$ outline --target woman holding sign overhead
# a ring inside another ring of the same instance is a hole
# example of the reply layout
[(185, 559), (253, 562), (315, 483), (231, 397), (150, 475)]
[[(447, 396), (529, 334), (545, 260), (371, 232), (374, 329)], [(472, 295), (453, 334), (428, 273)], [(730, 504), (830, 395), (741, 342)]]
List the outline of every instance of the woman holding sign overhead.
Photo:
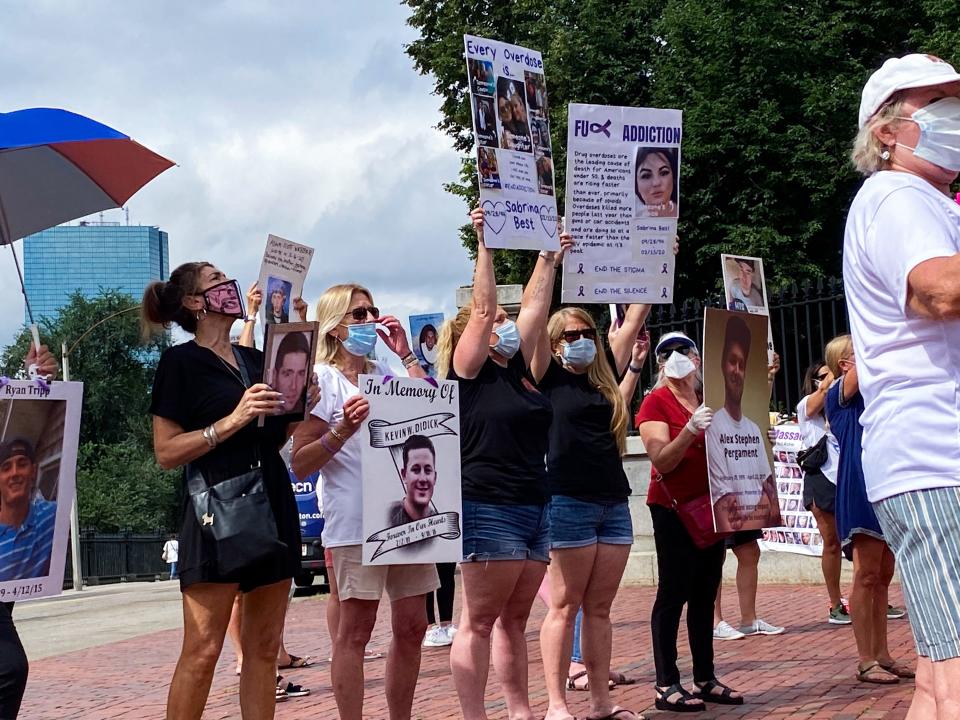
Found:
[(362, 509), (361, 436), (357, 434), (369, 412), (369, 402), (360, 396), (359, 379), (360, 374), (392, 375), (387, 364), (369, 359), (379, 338), (400, 358), (410, 377), (427, 376), (411, 349), (405, 332), (398, 318), (380, 314), (369, 290), (357, 284), (341, 284), (327, 289), (317, 302), (316, 315), (320, 333), (315, 371), (319, 379), (320, 398), (309, 419), (300, 425), (294, 435), (293, 470), (300, 479), (321, 469), (324, 479), (322, 491), (325, 524), (322, 533), (323, 544), (333, 555), (333, 575), (339, 601), (339, 616), (333, 641), (332, 682), (340, 717), (344, 720), (361, 720), (364, 694), (363, 654), (372, 632), (383, 591), (390, 597), (393, 635), (387, 667), (387, 701), (391, 717), (409, 717), (420, 666), (421, 646), (426, 629), (425, 595), (440, 586), (434, 564), (362, 566)]
[(611, 703), (608, 684), (611, 646), (610, 610), (633, 542), (633, 528), (627, 500), (631, 490), (621, 461), (629, 419), (628, 408), (635, 385), (628, 383), (622, 392), (603, 349), (592, 317), (580, 307), (562, 308), (551, 317), (535, 353), (531, 368), (540, 388), (552, 403), (554, 416), (549, 435), (547, 477), (550, 494), (551, 562), (549, 573), (551, 590), (550, 609), (540, 631), (549, 699), (548, 720), (571, 718), (564, 691), (578, 608), (583, 606), (582, 645), (591, 695), (591, 718), (633, 719), (636, 715)]
[(526, 288), (516, 323), (496, 304), (496, 285), (492, 255), (483, 239), (483, 209), (477, 208), (470, 214), (479, 242), (472, 300), (441, 330), (438, 375), (460, 382), (463, 521), (463, 606), (460, 625), (451, 649), (451, 668), (465, 720), (485, 720), (484, 695), (490, 664), (492, 634), (494, 658), (511, 718), (529, 720), (534, 717), (529, 703), (527, 649), (524, 635), (531, 606), (549, 561), (549, 523), (545, 460), (552, 413), (549, 400), (535, 388), (528, 370), (546, 322), (553, 286), (552, 279), (556, 253), (542, 251), (533, 278)]

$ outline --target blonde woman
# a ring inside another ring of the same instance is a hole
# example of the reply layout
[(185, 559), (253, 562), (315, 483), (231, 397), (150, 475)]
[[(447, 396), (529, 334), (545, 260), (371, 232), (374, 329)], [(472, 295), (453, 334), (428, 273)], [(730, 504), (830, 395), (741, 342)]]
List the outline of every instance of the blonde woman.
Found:
[(440, 586), (434, 565), (362, 566), (361, 561), (362, 525), (361, 481), (361, 438), (356, 434), (369, 412), (369, 403), (359, 395), (358, 378), (360, 374), (390, 374), (389, 366), (369, 359), (378, 337), (398, 356), (411, 377), (425, 377), (398, 318), (381, 315), (368, 290), (356, 284), (342, 284), (327, 289), (317, 302), (316, 315), (320, 333), (315, 371), (319, 379), (320, 400), (308, 420), (300, 425), (294, 435), (293, 470), (299, 478), (322, 469), (324, 518), (323, 543), (331, 552), (339, 599), (339, 618), (333, 643), (332, 684), (341, 719), (361, 720), (364, 694), (364, 655), (384, 589), (390, 599), (393, 635), (387, 667), (386, 694), (391, 719), (409, 718), (421, 660), (421, 645), (426, 629), (425, 595)]
[(484, 693), (489, 672), (492, 634), (494, 658), (511, 720), (533, 720), (529, 701), (527, 652), (525, 632), (529, 612), (548, 563), (549, 522), (544, 459), (552, 413), (548, 399), (535, 388), (528, 370), (547, 319), (557, 259), (556, 253), (542, 252), (524, 295), (516, 323), (497, 304), (492, 254), (483, 243), (483, 210), (478, 208), (470, 214), (479, 241), (472, 301), (444, 326), (439, 343), (438, 376), (460, 381), (463, 520), (462, 616), (451, 650), (451, 666), (464, 720), (485, 720)]
[(565, 689), (577, 610), (583, 606), (582, 652), (591, 694), (590, 719), (634, 720), (636, 715), (611, 703), (608, 683), (611, 645), (610, 608), (620, 582), (633, 540), (633, 529), (627, 499), (631, 490), (622, 465), (631, 395), (624, 397), (602, 347), (594, 321), (586, 311), (573, 307), (558, 310), (550, 319), (534, 357), (532, 372), (541, 390), (552, 403), (554, 413), (547, 455), (547, 481), (550, 494), (550, 607), (540, 633), (549, 700), (546, 720), (569, 720), (573, 717), (566, 706)]

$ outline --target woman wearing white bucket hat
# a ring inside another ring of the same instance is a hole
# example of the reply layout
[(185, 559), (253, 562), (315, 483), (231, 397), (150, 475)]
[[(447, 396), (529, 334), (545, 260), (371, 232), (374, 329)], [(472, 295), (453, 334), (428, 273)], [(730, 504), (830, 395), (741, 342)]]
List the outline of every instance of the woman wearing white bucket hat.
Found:
[(851, 206), (845, 231), (844, 278), (861, 392), (866, 406), (860, 422), (863, 428), (863, 468), (866, 490), (899, 568), (919, 657), (915, 693), (908, 718), (960, 718), (960, 507), (960, 407), (956, 401), (960, 393), (960, 209), (949, 190), (960, 172), (960, 76), (952, 66), (933, 56), (914, 54), (888, 60), (871, 76), (863, 90), (852, 162), (867, 177)]

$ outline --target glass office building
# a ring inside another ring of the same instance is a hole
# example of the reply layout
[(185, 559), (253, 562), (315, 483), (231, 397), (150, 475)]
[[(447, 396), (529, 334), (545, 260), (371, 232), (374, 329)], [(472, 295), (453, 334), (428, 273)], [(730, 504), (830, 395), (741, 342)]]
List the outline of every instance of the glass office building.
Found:
[[(55, 227), (27, 237), (24, 242), (24, 280), (35, 318), (53, 317), (75, 291), (79, 290), (85, 297), (97, 296), (101, 290), (118, 290), (131, 296), (139, 302), (146, 286), (150, 281), (167, 279), (169, 273), (168, 234), (157, 227), (88, 222), (77, 225)], [(28, 323), (26, 307), (23, 314)]]

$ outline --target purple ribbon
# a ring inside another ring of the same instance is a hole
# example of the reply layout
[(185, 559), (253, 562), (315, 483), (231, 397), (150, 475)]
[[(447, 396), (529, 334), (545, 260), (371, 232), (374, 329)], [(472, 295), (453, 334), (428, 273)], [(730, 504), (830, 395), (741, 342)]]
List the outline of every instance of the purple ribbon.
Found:
[(603, 132), (609, 139), (611, 136), (609, 129), (611, 123), (611, 119), (607, 119), (606, 123), (602, 125), (596, 122), (590, 124), (589, 128), (589, 132), (594, 133)]

